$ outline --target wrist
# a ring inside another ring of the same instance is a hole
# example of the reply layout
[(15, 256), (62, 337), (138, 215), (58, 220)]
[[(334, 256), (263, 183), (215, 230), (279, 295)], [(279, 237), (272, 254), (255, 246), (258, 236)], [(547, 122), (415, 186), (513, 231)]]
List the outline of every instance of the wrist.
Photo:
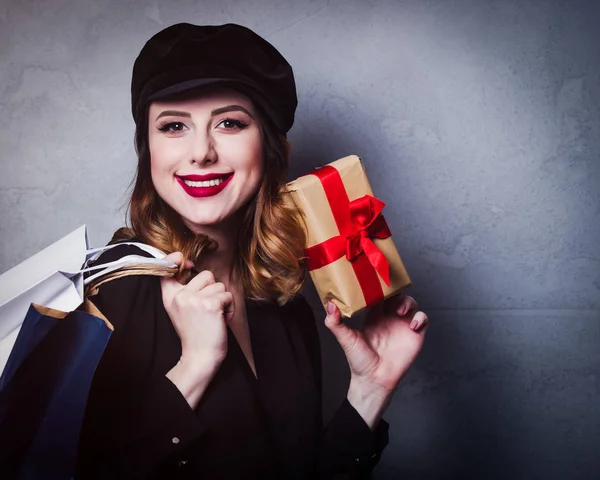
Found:
[(217, 371), (219, 364), (214, 365), (214, 362), (208, 362), (192, 357), (182, 357), (180, 361), (165, 375), (178, 389), (185, 398), (192, 409), (196, 407), (209, 384)]
[(177, 366), (180, 365), (180, 369), (191, 375), (200, 377), (207, 376), (212, 376), (218, 369), (223, 360), (221, 360), (212, 356), (199, 353), (190, 353), (183, 351)]
[(350, 382), (347, 398), (350, 403), (360, 415), (371, 430), (374, 430), (387, 407), (390, 403), (393, 391), (386, 389), (375, 383), (359, 378), (352, 378)]
[(388, 385), (384, 382), (375, 379), (357, 375), (351, 375), (350, 384), (349, 388), (364, 397), (367, 397), (384, 401), (388, 400), (392, 397), (395, 387)]

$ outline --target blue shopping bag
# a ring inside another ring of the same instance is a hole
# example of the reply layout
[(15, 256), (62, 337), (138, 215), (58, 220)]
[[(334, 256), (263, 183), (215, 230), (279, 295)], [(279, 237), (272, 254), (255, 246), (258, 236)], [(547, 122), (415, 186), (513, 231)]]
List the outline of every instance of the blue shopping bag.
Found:
[(0, 470), (2, 479), (72, 479), (75, 467), (78, 442), (86, 404), (94, 373), (112, 332), (112, 326), (89, 300), (85, 300), (81, 307), (72, 312), (63, 312), (32, 304), (29, 309), (0, 380)]

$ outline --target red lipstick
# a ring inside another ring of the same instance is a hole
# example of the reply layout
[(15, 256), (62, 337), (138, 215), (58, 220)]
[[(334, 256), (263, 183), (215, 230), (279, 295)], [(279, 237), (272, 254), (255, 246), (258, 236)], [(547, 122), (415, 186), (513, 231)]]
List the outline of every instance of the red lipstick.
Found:
[[(212, 173), (211, 174), (201, 175), (192, 175), (178, 176), (176, 177), (179, 183), (187, 194), (193, 197), (197, 198), (213, 196), (221, 192), (228, 184), (233, 177), (233, 173), (224, 174)], [(203, 181), (204, 185), (190, 185), (189, 182), (199, 183)], [(206, 182), (212, 181), (217, 184), (211, 185), (207, 185)]]

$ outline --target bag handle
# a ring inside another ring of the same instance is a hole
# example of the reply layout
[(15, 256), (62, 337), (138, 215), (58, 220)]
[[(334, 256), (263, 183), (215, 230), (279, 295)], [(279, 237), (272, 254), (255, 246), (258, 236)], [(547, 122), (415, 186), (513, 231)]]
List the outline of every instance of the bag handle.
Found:
[(84, 293), (86, 298), (97, 294), (100, 286), (113, 280), (129, 276), (138, 275), (143, 275), (165, 277), (173, 277), (180, 269), (176, 266), (159, 266), (148, 264), (131, 264), (126, 266), (106, 273), (100, 272), (103, 275), (95, 275), (94, 281), (86, 282)]
[[(86, 260), (82, 269), (77, 273), (89, 273), (98, 270), (98, 272), (91, 275), (84, 279), (85, 293), (85, 297), (96, 295), (100, 286), (115, 279), (135, 275), (148, 275), (168, 277), (172, 277), (179, 271), (179, 267), (175, 263), (164, 260), (166, 254), (153, 246), (137, 242), (123, 242), (86, 250)], [(114, 261), (90, 266), (90, 263), (98, 259), (102, 253), (121, 245), (128, 245), (135, 246), (150, 254), (153, 258), (137, 255), (128, 255)]]
[(87, 277), (84, 281), (84, 286), (94, 281), (98, 278), (120, 269), (126, 268), (132, 265), (145, 265), (149, 267), (162, 268), (178, 268), (175, 263), (161, 259), (145, 257), (137, 255), (128, 255), (114, 261), (81, 269), (78, 273), (88, 273), (99, 269), (100, 271)]
[(86, 250), (86, 260), (83, 267), (85, 270), (89, 263), (95, 261), (103, 253), (115, 247), (123, 245), (128, 245), (135, 246), (150, 254), (157, 259), (163, 259), (166, 255), (165, 253), (153, 246), (138, 242), (121, 242), (119, 243), (111, 244), (101, 247), (93, 248)]

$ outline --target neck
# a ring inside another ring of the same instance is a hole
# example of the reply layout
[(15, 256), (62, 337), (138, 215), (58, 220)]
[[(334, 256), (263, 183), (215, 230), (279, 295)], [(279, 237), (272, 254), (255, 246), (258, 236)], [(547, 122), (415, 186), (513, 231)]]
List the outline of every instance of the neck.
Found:
[(197, 227), (188, 226), (195, 233), (205, 234), (218, 243), (218, 248), (214, 251), (209, 253), (203, 254), (196, 264), (196, 270), (200, 271), (209, 270), (213, 272), (216, 281), (224, 283), (227, 290), (237, 287), (233, 274), (234, 260), (237, 249), (237, 240), (239, 232), (239, 227), (240, 221), (231, 221), (216, 225)]

